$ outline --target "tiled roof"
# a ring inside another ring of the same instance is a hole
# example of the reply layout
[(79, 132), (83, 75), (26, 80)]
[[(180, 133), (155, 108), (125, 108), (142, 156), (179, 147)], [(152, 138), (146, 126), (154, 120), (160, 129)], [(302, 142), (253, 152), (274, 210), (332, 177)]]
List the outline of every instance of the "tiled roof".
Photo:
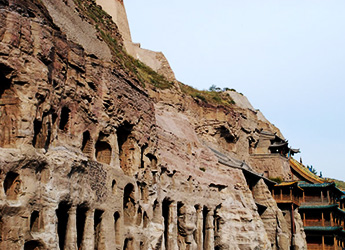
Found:
[(308, 181), (314, 183), (321, 183), (325, 182), (325, 180), (312, 173), (309, 169), (299, 162), (292, 158), (289, 159), (291, 160), (289, 160), (291, 168), (295, 170), (297, 172), (304, 178)]
[(342, 231), (342, 227), (328, 227), (316, 226), (312, 226), (310, 227), (304, 227), (304, 230), (307, 231), (327, 231), (331, 232), (338, 231)]
[(304, 205), (300, 206), (299, 210), (300, 208), (300, 210), (307, 209), (327, 209), (334, 208), (338, 207), (338, 204), (333, 204), (331, 205)]
[(299, 186), (303, 188), (312, 187), (320, 187), (318, 188), (324, 187), (335, 186), (335, 183), (317, 183), (313, 184), (307, 183), (300, 183)]

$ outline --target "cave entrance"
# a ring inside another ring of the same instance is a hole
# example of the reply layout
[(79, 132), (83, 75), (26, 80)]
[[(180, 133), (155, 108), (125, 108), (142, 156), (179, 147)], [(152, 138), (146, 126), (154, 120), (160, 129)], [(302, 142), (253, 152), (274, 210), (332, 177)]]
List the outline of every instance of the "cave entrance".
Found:
[(126, 238), (124, 244), (123, 250), (135, 250), (133, 246), (133, 239), (131, 238)]
[(133, 125), (132, 125), (127, 122), (124, 123), (124, 124), (117, 128), (117, 135), (119, 154), (120, 166), (122, 169), (126, 169), (127, 157), (128, 159), (129, 153), (128, 151), (130, 147), (131, 149), (130, 142), (130, 136), (132, 132), (133, 128)]
[(0, 147), (8, 147), (11, 145), (15, 144), (15, 140), (17, 136), (17, 128), (18, 130), (17, 122), (17, 118), (20, 113), (19, 107), (18, 102), (19, 104), (19, 99), (16, 94), (11, 85), (11, 80), (6, 77), (8, 75), (13, 71), (5, 65), (0, 64), (0, 125), (1, 129), (0, 138)]
[(61, 111), (60, 121), (59, 125), (59, 129), (65, 131), (63, 132), (67, 132), (69, 128), (70, 112), (71, 112), (69, 108), (65, 107), (63, 107)]
[(51, 133), (52, 127), (51, 129), (50, 115), (46, 114), (44, 114), (42, 120), (43, 121), (40, 121), (36, 119), (34, 121), (34, 135), (32, 143), (35, 148), (43, 148), (47, 150), (48, 150), (50, 142), (51, 137)]
[(81, 149), (83, 153), (89, 157), (91, 156), (92, 150), (92, 141), (89, 131), (85, 131), (83, 134), (82, 147)]
[(115, 212), (114, 215), (114, 221), (115, 237), (115, 244), (117, 245), (121, 244), (120, 233), (120, 228), (121, 230), (120, 223), (120, 216), (119, 212)]
[(99, 250), (103, 249), (102, 246), (101, 237), (102, 239), (102, 218), (104, 211), (96, 209), (94, 215), (94, 234), (95, 250)]
[(203, 244), (204, 249), (207, 249), (207, 245), (208, 243), (206, 239), (207, 237), (207, 231), (208, 225), (207, 218), (209, 213), (209, 209), (205, 206), (203, 208), (202, 214), (203, 212), (203, 225), (202, 229), (203, 233)]
[(80, 206), (77, 206), (76, 214), (77, 232), (77, 243), (78, 249), (81, 249), (81, 247), (83, 239), (85, 227), (86, 219), (86, 214), (88, 210), (88, 208), (82, 205), (78, 205)]
[(123, 204), (124, 218), (124, 224), (127, 225), (131, 224), (133, 222), (133, 218), (135, 217), (136, 210), (135, 212), (135, 199), (134, 186), (131, 184), (127, 184), (124, 190)]
[(40, 219), (40, 215), (39, 211), (34, 211), (31, 213), (30, 222), (30, 231), (33, 232), (38, 232), (41, 226)]
[(4, 190), (6, 195), (8, 199), (13, 200), (17, 199), (17, 197), (20, 192), (21, 181), (19, 177), (19, 174), (13, 172), (9, 172), (6, 176), (5, 180), (4, 181)]
[(171, 238), (169, 234), (169, 227), (171, 219), (170, 216), (170, 206), (172, 202), (170, 200), (166, 199), (164, 199), (162, 205), (162, 214), (164, 221), (164, 235), (165, 249), (168, 250), (169, 250), (169, 239)]
[(43, 249), (43, 244), (41, 242), (34, 240), (30, 241), (29, 241), (24, 244), (24, 250), (39, 250)]
[(111, 160), (111, 154), (112, 150), (110, 145), (106, 142), (102, 141), (98, 141), (96, 144), (96, 157), (97, 161), (102, 162), (100, 163), (110, 164)]
[(67, 226), (69, 215), (68, 213), (71, 207), (67, 202), (63, 201), (59, 204), (57, 211), (56, 209), (56, 213), (57, 217), (58, 223), (57, 221), (59, 244), (60, 250), (64, 250), (65, 249), (64, 245), (65, 243)]

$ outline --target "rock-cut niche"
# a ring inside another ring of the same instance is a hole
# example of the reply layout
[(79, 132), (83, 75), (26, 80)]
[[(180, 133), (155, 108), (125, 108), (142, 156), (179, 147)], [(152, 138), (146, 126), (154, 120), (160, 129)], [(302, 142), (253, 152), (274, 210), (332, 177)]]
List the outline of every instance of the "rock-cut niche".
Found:
[(56, 209), (57, 223), (57, 231), (58, 235), (59, 243), (60, 250), (64, 250), (65, 249), (64, 246), (65, 240), (66, 238), (67, 226), (69, 215), (68, 213), (71, 207), (66, 201), (62, 201), (63, 202), (60, 202), (57, 211)]
[(63, 107), (61, 111), (60, 121), (59, 125), (59, 129), (65, 131), (63, 132), (67, 132), (69, 128), (70, 115), (70, 111), (71, 112), (69, 108), (65, 107)]
[(101, 162), (102, 163), (109, 164), (111, 163), (111, 159), (112, 149), (110, 145), (105, 141), (105, 135), (102, 133), (100, 133), (99, 138), (95, 146), (95, 152), (97, 161)]
[(26, 242), (24, 245), (24, 250), (38, 250), (45, 249), (44, 245), (40, 242), (35, 240), (33, 240)]
[(89, 131), (85, 131), (83, 134), (82, 147), (81, 149), (84, 154), (89, 157), (91, 156), (92, 150), (92, 139), (90, 134)]
[(123, 203), (124, 221), (125, 225), (129, 225), (133, 223), (133, 220), (135, 216), (136, 212), (135, 203), (135, 199), (134, 186), (131, 184), (127, 184), (124, 190)]
[(4, 181), (4, 191), (8, 199), (13, 200), (17, 199), (18, 196), (20, 192), (21, 185), (21, 181), (19, 177), (19, 174), (13, 172), (9, 172), (6, 176), (6, 177)]
[(33, 232), (38, 232), (40, 230), (42, 222), (41, 224), (41, 217), (39, 211), (34, 211), (31, 213), (30, 220), (30, 231)]
[(131, 155), (131, 152), (130, 152), (133, 148), (133, 139), (131, 139), (131, 134), (133, 129), (133, 125), (132, 125), (127, 122), (126, 122), (118, 128), (117, 131), (118, 146), (119, 152), (120, 166), (125, 172), (129, 172), (127, 168), (130, 168), (128, 161)]
[(120, 216), (119, 212), (115, 212), (114, 215), (114, 222), (115, 238), (115, 244), (117, 245), (121, 244), (120, 233), (121, 228), (120, 225)]
[(96, 209), (94, 215), (94, 237), (95, 249), (103, 249), (102, 242), (102, 219), (104, 211)]
[(50, 117), (48, 114), (44, 114), (41, 121), (37, 119), (34, 120), (34, 135), (32, 143), (35, 148), (43, 148), (47, 150), (49, 146), (50, 143), (52, 126), (50, 121)]
[(11, 80), (5, 77), (11, 72), (11, 69), (0, 63), (0, 125), (1, 129), (0, 138), (0, 147), (7, 147), (14, 144), (17, 136), (17, 118), (20, 114), (19, 113), (19, 100), (16, 94), (11, 87)]

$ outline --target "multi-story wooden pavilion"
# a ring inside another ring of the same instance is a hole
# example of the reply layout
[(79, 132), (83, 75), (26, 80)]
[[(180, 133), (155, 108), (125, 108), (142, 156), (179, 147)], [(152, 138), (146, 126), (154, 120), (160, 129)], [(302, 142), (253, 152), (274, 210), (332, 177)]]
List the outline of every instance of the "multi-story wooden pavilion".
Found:
[(293, 159), (290, 159), (290, 167), (296, 181), (290, 182), (284, 182), (275, 186), (272, 192), (275, 199), (279, 207), (286, 213), (290, 213), (291, 223), (291, 232), (294, 233), (294, 223), (292, 214), (297, 207), (302, 219), (307, 239), (308, 249), (315, 250), (341, 250), (345, 249), (345, 197), (344, 192), (337, 188), (334, 182), (328, 182), (312, 173), (304, 166)]

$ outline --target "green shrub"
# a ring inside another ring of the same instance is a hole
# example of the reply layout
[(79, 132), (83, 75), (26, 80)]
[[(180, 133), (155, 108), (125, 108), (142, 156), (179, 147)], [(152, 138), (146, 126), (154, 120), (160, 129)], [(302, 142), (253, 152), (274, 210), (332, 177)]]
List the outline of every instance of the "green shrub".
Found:
[(116, 25), (112, 22), (112, 18), (93, 0), (73, 0), (81, 13), (89, 18), (99, 33), (99, 35), (107, 44), (111, 50), (113, 56), (113, 60), (121, 66), (123, 70), (137, 78), (143, 87), (145, 87), (145, 84), (150, 84), (158, 88), (164, 89), (173, 87), (173, 83), (169, 81), (163, 76), (159, 74), (146, 65), (140, 61), (135, 59), (131, 56), (126, 53), (120, 44), (116, 41)]
[(279, 184), (283, 182), (283, 179), (280, 177), (269, 177), (269, 179), (273, 181), (278, 183)]

